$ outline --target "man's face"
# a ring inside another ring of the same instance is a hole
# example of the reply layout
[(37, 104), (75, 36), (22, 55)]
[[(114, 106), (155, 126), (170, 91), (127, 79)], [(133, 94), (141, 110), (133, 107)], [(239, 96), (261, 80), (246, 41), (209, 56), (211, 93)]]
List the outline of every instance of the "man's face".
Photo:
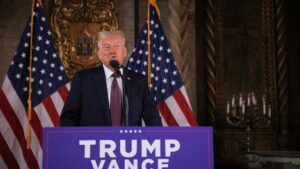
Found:
[(121, 64), (123, 64), (126, 58), (127, 54), (127, 49), (123, 41), (123, 37), (119, 35), (108, 35), (104, 38), (100, 40), (102, 41), (98, 44), (99, 49), (97, 53), (98, 56), (101, 62), (106, 66), (112, 70), (114, 70), (109, 66), (109, 62), (112, 60), (116, 60)]

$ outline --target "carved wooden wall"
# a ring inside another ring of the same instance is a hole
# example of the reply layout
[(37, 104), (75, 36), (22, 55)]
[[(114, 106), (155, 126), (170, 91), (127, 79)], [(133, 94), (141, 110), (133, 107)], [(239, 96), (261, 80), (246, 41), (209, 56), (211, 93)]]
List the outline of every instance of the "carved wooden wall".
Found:
[(96, 66), (99, 64), (99, 60), (95, 53), (97, 45), (97, 33), (101, 30), (118, 30), (118, 25), (115, 13), (115, 0), (54, 0), (54, 7), (51, 14), (51, 23), (52, 29), (56, 37), (56, 43), (58, 50), (59, 54), (62, 58), (62, 62), (65, 68), (67, 75), (71, 78), (73, 77), (74, 73), (80, 70)]

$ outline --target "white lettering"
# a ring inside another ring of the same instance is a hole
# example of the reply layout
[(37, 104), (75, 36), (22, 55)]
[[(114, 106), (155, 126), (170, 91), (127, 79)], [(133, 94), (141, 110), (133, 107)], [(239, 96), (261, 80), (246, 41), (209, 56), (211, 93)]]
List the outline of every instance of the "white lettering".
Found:
[(155, 162), (151, 159), (145, 159), (142, 163), (141, 165), (142, 169), (148, 169), (147, 165), (148, 163), (152, 164)]
[(160, 140), (156, 139), (156, 141), (155, 139), (151, 145), (148, 141), (149, 140), (142, 140), (141, 146), (142, 150), (142, 157), (147, 157), (147, 152), (151, 153), (149, 154), (153, 153), (154, 150), (155, 152), (155, 157), (160, 157), (161, 155), (161, 144)]
[(90, 158), (91, 156), (91, 145), (96, 145), (96, 141), (94, 140), (79, 140), (79, 145), (83, 145), (84, 147), (84, 158)]
[(115, 158), (116, 156), (114, 152), (114, 151), (116, 148), (116, 143), (112, 140), (99, 140), (99, 157), (101, 158), (105, 158), (105, 154), (106, 154), (110, 155), (108, 156), (112, 158), (114, 157)]
[(99, 166), (97, 165), (96, 160), (91, 160), (92, 165), (93, 169), (103, 169), (105, 161), (106, 160), (100, 160)]
[(136, 159), (133, 160), (133, 164), (132, 162), (129, 161), (131, 160), (125, 159), (125, 161), (124, 168), (127, 169), (138, 169), (138, 160)]
[(130, 158), (135, 156), (137, 152), (137, 140), (132, 140), (131, 143), (131, 151), (129, 152), (126, 151), (126, 140), (120, 140), (120, 152), (123, 157)]
[(167, 139), (166, 141), (165, 139), (165, 155), (166, 157), (170, 157), (172, 152), (175, 152), (179, 150), (180, 148), (180, 144), (178, 140), (171, 139)]
[(169, 159), (158, 159), (158, 169), (168, 168)]
[(114, 158), (113, 161), (112, 159), (109, 165), (108, 169), (119, 169), (119, 167), (117, 162)]

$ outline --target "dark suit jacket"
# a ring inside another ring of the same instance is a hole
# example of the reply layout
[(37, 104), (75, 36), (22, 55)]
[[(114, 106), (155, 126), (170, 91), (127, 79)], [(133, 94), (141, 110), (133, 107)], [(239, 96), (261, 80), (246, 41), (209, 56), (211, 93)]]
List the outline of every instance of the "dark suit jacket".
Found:
[[(111, 126), (111, 115), (109, 107), (108, 97), (106, 85), (106, 79), (103, 66), (100, 67), (82, 71), (77, 73), (74, 78), (68, 97), (63, 108), (60, 120), (61, 126)], [(142, 118), (143, 118), (147, 126), (161, 126), (162, 124), (156, 105), (148, 89), (146, 77), (126, 69), (124, 69), (126, 76), (126, 89), (129, 105), (129, 110), (128, 114), (130, 126), (141, 126)]]

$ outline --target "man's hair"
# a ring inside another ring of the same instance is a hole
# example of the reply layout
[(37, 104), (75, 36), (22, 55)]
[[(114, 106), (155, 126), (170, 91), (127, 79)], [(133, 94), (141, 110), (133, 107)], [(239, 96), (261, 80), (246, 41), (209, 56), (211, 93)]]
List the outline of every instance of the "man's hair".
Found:
[(123, 31), (119, 30), (117, 31), (100, 31), (98, 34), (98, 48), (100, 47), (99, 45), (101, 42), (101, 40), (110, 35), (118, 35), (122, 37), (122, 45), (125, 45), (125, 36)]

